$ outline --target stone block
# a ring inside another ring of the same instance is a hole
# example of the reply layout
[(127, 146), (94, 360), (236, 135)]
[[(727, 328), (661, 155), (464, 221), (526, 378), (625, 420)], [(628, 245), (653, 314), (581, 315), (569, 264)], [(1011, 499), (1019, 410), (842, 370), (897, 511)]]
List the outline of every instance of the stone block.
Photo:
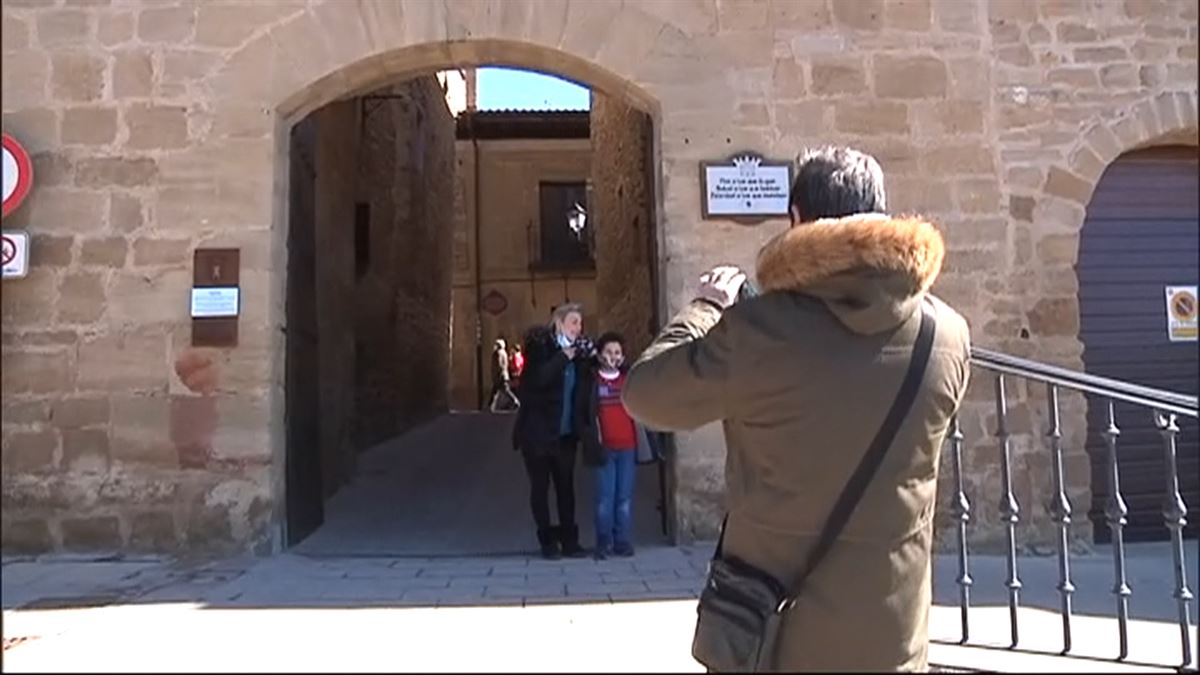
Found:
[(718, 18), (719, 31), (748, 31), (767, 29), (770, 6), (769, 0), (717, 0)]
[(126, 157), (105, 157), (79, 160), (76, 171), (76, 184), (82, 187), (100, 188), (111, 187), (145, 187), (154, 184), (158, 176), (159, 170), (155, 160), (147, 157)]
[(885, 0), (884, 22), (887, 29), (914, 31), (929, 31), (932, 26), (932, 15), (931, 0)]
[(929, 177), (955, 175), (982, 175), (994, 173), (994, 158), (990, 147), (974, 144), (946, 146), (930, 148), (921, 159), (922, 166)]
[(34, 400), (30, 401), (12, 400), (3, 402), (0, 418), (4, 426), (40, 426), (50, 419), (49, 407), (45, 401)]
[(1131, 50), (1132, 56), (1137, 60), (1143, 62), (1160, 62), (1170, 58), (1174, 49), (1172, 43), (1147, 40), (1139, 40), (1133, 43)]
[(781, 127), (787, 129), (790, 134), (801, 136), (812, 136), (824, 134), (830, 128), (826, 120), (826, 112), (831, 107), (819, 101), (805, 101), (797, 103), (781, 103), (776, 105), (776, 123)]
[(53, 402), (50, 408), (50, 413), (48, 419), (61, 429), (76, 429), (97, 426), (107, 426), (110, 420), (110, 404), (108, 398), (101, 396), (70, 396)]
[(169, 402), (166, 396), (135, 396), (124, 395), (112, 397), (112, 423), (110, 453), (113, 463), (154, 467), (176, 470), (180, 466), (178, 453), (170, 437), (170, 415)]
[(18, 351), (6, 348), (3, 352), (3, 371), (0, 375), (3, 383), (3, 391), (5, 396), (24, 393), (37, 394), (57, 393), (70, 389), (74, 381), (74, 373), (65, 351), (39, 352)]
[(1100, 41), (1100, 36), (1097, 30), (1089, 26), (1074, 22), (1067, 21), (1057, 25), (1056, 30), (1057, 38), (1059, 42), (1068, 43), (1090, 43)]
[(1036, 336), (1074, 336), (1078, 334), (1080, 317), (1079, 312), (1078, 299), (1074, 297), (1066, 298), (1041, 298), (1028, 313), (1029, 326), (1032, 333)]
[(47, 323), (52, 315), (53, 304), (56, 294), (56, 276), (50, 269), (30, 269), (28, 276), (21, 280), (19, 285), (13, 284), (0, 295), (0, 314), (3, 318), (3, 327), (8, 330), (20, 327), (34, 326)]
[(138, 324), (160, 324), (184, 320), (188, 317), (190, 290), (192, 279), (191, 271), (186, 269), (167, 269), (158, 271), (143, 271), (132, 274), (119, 274), (110, 279), (109, 296), (109, 320), (116, 322)]
[[(797, 2), (793, 0), (770, 0), (770, 25), (779, 27), (808, 32), (827, 28), (832, 25), (832, 18), (829, 6), (826, 2)], [(677, 4), (674, 0), (666, 3), (673, 8)]]
[(151, 97), (154, 92), (154, 65), (151, 52), (147, 50), (129, 50), (116, 53), (113, 61), (112, 84), (114, 97), (121, 99)]
[(937, 103), (918, 103), (911, 106), (914, 128), (918, 135), (933, 138), (966, 135), (975, 135), (983, 132), (985, 109), (982, 102), (972, 101), (951, 100)]
[(982, 25), (979, 13), (979, 3), (963, 2), (959, 0), (934, 0), (933, 13), (938, 27), (944, 31), (956, 33), (975, 33), (982, 32)]
[(103, 238), (82, 240), (80, 262), (86, 266), (96, 266), (119, 269), (124, 267), (128, 250), (128, 242), (122, 237), (107, 237)]
[(63, 144), (72, 145), (108, 145), (116, 140), (117, 130), (117, 109), (109, 107), (80, 107), (78, 108), (68, 108), (62, 112), (60, 137)]
[(770, 117), (768, 109), (766, 105), (757, 103), (745, 103), (739, 105), (737, 111), (736, 122), (739, 126), (758, 127), (765, 127), (770, 125)]
[(3, 17), (2, 28), (0, 35), (0, 42), (3, 46), (5, 51), (18, 51), (30, 48), (30, 22), (13, 14), (6, 13)]
[[(21, 139), (24, 146), (30, 154), (59, 151), (59, 112), (49, 109), (32, 107), (3, 113), (3, 127), (5, 131)], [(4, 96), (5, 106), (10, 103), (7, 80), (4, 84)], [(14, 106), (16, 101), (11, 101)], [(6, 60), (10, 57), (5, 55)]]
[(161, 78), (163, 83), (169, 85), (178, 85), (203, 79), (213, 74), (222, 62), (219, 55), (207, 52), (195, 50), (173, 50), (165, 53), (163, 57), (163, 65)]
[(151, 330), (144, 330), (139, 332), (109, 334), (86, 338), (79, 347), (79, 383), (82, 390), (116, 391), (114, 390), (166, 392), (167, 378), (166, 337), (159, 332)]
[(51, 471), (56, 465), (56, 457), (59, 447), (59, 433), (51, 428), (34, 431), (16, 431), (3, 434), (3, 466), (6, 474), (13, 474)]
[(1119, 63), (1102, 66), (1099, 72), (1100, 81), (1103, 86), (1110, 89), (1125, 89), (1138, 87), (1140, 83), (1138, 67), (1131, 63)]
[(133, 39), (135, 28), (135, 16), (132, 11), (106, 12), (99, 16), (97, 32), (97, 38), (101, 45), (108, 47), (118, 46), (126, 43)]
[(1046, 182), (1043, 189), (1047, 194), (1076, 202), (1082, 205), (1086, 205), (1090, 199), (1094, 187), (1093, 183), (1057, 167), (1051, 167), (1048, 172)]
[(62, 465), (68, 471), (80, 473), (103, 473), (108, 470), (109, 460), (109, 437), (107, 429), (73, 429), (62, 431)]
[[(87, 12), (73, 9), (44, 11), (37, 14), (37, 34), (39, 44), (45, 48), (55, 48), (75, 46), (85, 42), (89, 39), (92, 28), (91, 18)], [(6, 15), (5, 24), (10, 19)]]
[(190, 4), (178, 7), (143, 9), (137, 15), (137, 35), (140, 40), (149, 43), (170, 43), (174, 45), (189, 43), (193, 37), (196, 21), (196, 5)]
[(837, 132), (867, 135), (908, 134), (910, 129), (909, 124), (908, 106), (902, 103), (882, 101), (860, 102), (847, 101), (837, 103), (834, 110), (835, 126)]
[(87, 102), (99, 100), (104, 95), (106, 62), (100, 56), (87, 52), (70, 51), (51, 53), (50, 93), (53, 98), (65, 102)]
[(119, 519), (115, 516), (94, 516), (86, 518), (64, 518), (60, 524), (63, 540), (63, 548), (69, 551), (88, 552), (104, 552), (121, 550), (123, 542), (120, 534)]
[(109, 210), (109, 223), (112, 229), (119, 232), (132, 232), (142, 227), (145, 221), (144, 216), (144, 209), (142, 201), (137, 195), (128, 193), (112, 192)]
[(269, 3), (237, 3), (233, 4), (203, 3), (199, 4), (195, 21), (195, 45), (208, 48), (214, 47), (223, 49), (242, 45), (258, 30), (265, 25), (279, 20), (302, 9), (294, 3), (281, 2)]
[(996, 180), (992, 178), (986, 179), (971, 179), (958, 181), (955, 185), (955, 191), (959, 207), (962, 212), (970, 214), (979, 213), (995, 213), (1001, 210), (1001, 192)]
[(1158, 87), (1164, 83), (1166, 79), (1167, 73), (1166, 67), (1162, 65), (1148, 65), (1142, 66), (1138, 69), (1138, 77), (1141, 87), (1148, 89), (1153, 89)]
[(1009, 201), (1009, 211), (1011, 216), (1017, 221), (1032, 222), (1033, 218), (1033, 213), (1036, 202), (1032, 197), (1012, 195)]
[(882, 98), (944, 98), (948, 92), (948, 78), (946, 64), (937, 58), (926, 56), (905, 57), (885, 56), (877, 56), (874, 61), (875, 94)]
[(167, 239), (148, 237), (142, 237), (135, 240), (133, 246), (133, 265), (138, 266), (146, 266), (179, 265), (188, 262), (192, 247), (192, 240), (179, 238)]
[(169, 428), (170, 440), (177, 453), (180, 467), (186, 469), (203, 469), (208, 468), (213, 455), (213, 440), (218, 424), (217, 401), (213, 396), (180, 396), (174, 395), (170, 397), (169, 418)]
[(839, 57), (814, 59), (811, 65), (812, 77), (812, 92), (817, 95), (826, 96), (844, 94), (864, 94), (867, 90), (866, 71), (861, 59), (854, 57)]
[(1038, 259), (1041, 263), (1048, 265), (1073, 265), (1077, 262), (1079, 250), (1079, 236), (1075, 234), (1057, 234), (1044, 236), (1037, 244), (1036, 250)]
[(884, 22), (884, 0), (830, 0), (832, 4), (833, 17), (836, 24), (856, 30), (879, 30), (883, 28)]
[(1099, 79), (1097, 71), (1094, 67), (1086, 66), (1082, 67), (1076, 66), (1053, 67), (1047, 72), (1046, 77), (1048, 83), (1065, 85), (1069, 87), (1082, 89), (1095, 88), (1099, 86)]
[(1073, 50), (1073, 59), (1075, 63), (1107, 63), (1117, 61), (1124, 61), (1128, 59), (1128, 54), (1125, 48), (1113, 46), (1103, 46), (1099, 47), (1081, 47)]
[(90, 273), (65, 274), (59, 285), (59, 299), (57, 304), (58, 318), (60, 323), (75, 324), (95, 323), (103, 315), (106, 300), (103, 275)]
[(54, 546), (48, 524), (44, 519), (30, 518), (11, 519), (5, 518), (0, 529), (0, 536), (3, 540), (0, 545), (6, 554), (31, 554), (44, 553), (52, 550)]
[(1143, 19), (1163, 17), (1167, 16), (1169, 12), (1168, 4), (1163, 0), (1125, 0), (1124, 4), (1124, 8), (1126, 16), (1137, 19)]
[(794, 59), (777, 59), (772, 70), (772, 82), (773, 92), (776, 99), (796, 99), (806, 96), (807, 89), (803, 66)]
[(73, 261), (73, 254), (74, 238), (70, 236), (33, 235), (30, 249), (30, 267), (53, 267), (58, 268), (69, 267)]
[(51, 61), (44, 52), (31, 50), (6, 52), (3, 57), (5, 70), (24, 73), (22, 78), (7, 77), (0, 79), (0, 96), (3, 100), (6, 111), (46, 105), (47, 85), (51, 72)]
[(1187, 86), (1193, 86), (1197, 81), (1198, 68), (1196, 63), (1172, 64), (1167, 65), (1167, 83), (1172, 86), (1186, 87)]
[(1036, 61), (1033, 53), (1027, 45), (1020, 44), (1001, 47), (995, 51), (995, 56), (998, 62), (1021, 68), (1027, 68), (1035, 65)]
[(42, 152), (31, 156), (34, 174), (37, 178), (37, 183), (41, 186), (61, 186), (71, 184), (73, 180), (75, 166), (71, 158), (64, 154), (49, 152)]
[(173, 515), (168, 511), (148, 511), (135, 514), (131, 520), (129, 546), (135, 550), (159, 552), (170, 551), (176, 549), (180, 543)]
[(129, 133), (127, 147), (131, 149), (171, 149), (185, 147), (188, 142), (188, 129), (187, 108), (180, 106), (174, 106), (147, 104), (134, 104), (127, 108), (124, 121)]

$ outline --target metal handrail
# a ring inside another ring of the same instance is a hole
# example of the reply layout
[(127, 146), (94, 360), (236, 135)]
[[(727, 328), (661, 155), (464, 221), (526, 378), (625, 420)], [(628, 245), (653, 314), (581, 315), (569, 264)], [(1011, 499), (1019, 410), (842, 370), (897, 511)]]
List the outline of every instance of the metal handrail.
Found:
[[(1193, 595), (1187, 584), (1183, 534), (1189, 512), (1180, 491), (1177, 458), (1178, 415), (1198, 418), (1198, 398), (1053, 366), (1006, 354), (976, 348), (971, 351), (972, 365), (995, 373), (995, 435), (1000, 453), (1001, 496), (997, 507), (1006, 531), (1006, 555), (1011, 647), (1018, 646), (1021, 584), (1017, 553), (1018, 527), (1024, 515), (1013, 488), (1007, 385), (1008, 377), (1021, 378), (1046, 386), (1047, 422), (1045, 438), (1051, 461), (1049, 512), (1058, 531), (1057, 548), (1064, 654), (1071, 652), (1074, 584), (1071, 577), (1069, 534), (1074, 513), (1066, 488), (1060, 408), (1060, 389), (1078, 391), (1100, 397), (1106, 409), (1106, 424), (1101, 433), (1105, 440), (1108, 495), (1104, 511), (1113, 542), (1113, 588), (1119, 641), (1117, 660), (1125, 660), (1129, 653), (1129, 597), (1133, 594), (1126, 575), (1124, 533), (1129, 511), (1121, 494), (1118, 443), (1121, 432), (1117, 424), (1114, 404), (1118, 401), (1132, 403), (1150, 413), (1163, 442), (1164, 490), (1163, 520), (1171, 541), (1173, 572), (1181, 642), (1181, 669), (1193, 664), (1190, 611)], [(969, 612), (973, 585), (967, 535), (976, 509), (966, 492), (963, 479), (963, 457), (966, 440), (956, 416), (947, 437), (956, 490), (949, 504), (957, 522), (961, 641), (969, 642)]]
[(997, 372), (1027, 378), (1146, 407), (1194, 418), (1200, 417), (1200, 397), (1143, 386), (1051, 365), (981, 348), (973, 347), (971, 351), (972, 364)]

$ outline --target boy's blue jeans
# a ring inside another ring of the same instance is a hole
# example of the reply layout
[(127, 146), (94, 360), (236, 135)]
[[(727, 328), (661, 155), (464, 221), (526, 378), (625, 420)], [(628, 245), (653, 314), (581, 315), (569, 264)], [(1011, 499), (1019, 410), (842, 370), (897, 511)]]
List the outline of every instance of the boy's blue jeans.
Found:
[(610, 552), (614, 547), (625, 548), (631, 544), (632, 528), (632, 502), (636, 473), (636, 452), (632, 450), (618, 450), (606, 449), (606, 459), (604, 464), (595, 470), (595, 526), (597, 551)]

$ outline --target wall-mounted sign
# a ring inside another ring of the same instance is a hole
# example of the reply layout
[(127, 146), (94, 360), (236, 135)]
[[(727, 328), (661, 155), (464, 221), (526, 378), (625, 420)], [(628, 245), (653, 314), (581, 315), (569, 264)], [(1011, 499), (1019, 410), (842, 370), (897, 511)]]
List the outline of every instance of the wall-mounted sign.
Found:
[(507, 298), (499, 292), (493, 289), (482, 299), (481, 304), (482, 309), (492, 315), (497, 316), (505, 311), (508, 306)]
[(1174, 342), (1193, 342), (1198, 340), (1197, 301), (1197, 286), (1167, 286), (1166, 291), (1166, 302), (1167, 308), (1169, 341)]
[(196, 318), (227, 317), (237, 317), (239, 313), (239, 287), (205, 287), (192, 289), (191, 308), (191, 317)]
[(194, 274), (191, 304), (193, 346), (218, 347), (230, 347), (238, 345), (238, 318), (240, 311), (240, 251), (236, 249), (196, 249), (194, 253)]
[(2, 136), (3, 154), (2, 172), (3, 190), (2, 217), (6, 217), (18, 208), (30, 192), (33, 182), (33, 172), (32, 163), (28, 154), (18, 141), (5, 132)]
[(792, 163), (785, 161), (772, 161), (750, 151), (737, 154), (722, 162), (700, 162), (700, 173), (702, 192), (702, 214), (705, 219), (728, 219), (746, 223), (757, 223), (773, 217), (786, 217), (789, 213), (789, 199), (792, 180)]
[(2, 248), (0, 248), (0, 262), (2, 266), (4, 279), (25, 277), (28, 272), (29, 250), (29, 236), (27, 232), (13, 230), (15, 231), (2, 231)]

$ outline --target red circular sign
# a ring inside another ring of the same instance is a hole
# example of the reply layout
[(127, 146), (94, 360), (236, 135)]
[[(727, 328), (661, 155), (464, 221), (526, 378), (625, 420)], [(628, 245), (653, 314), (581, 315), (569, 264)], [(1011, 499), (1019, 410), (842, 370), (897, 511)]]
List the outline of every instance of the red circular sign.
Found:
[(2, 236), (2, 248), (0, 248), (0, 264), (7, 265), (16, 258), (17, 249), (15, 241), (6, 236)]
[(27, 196), (32, 186), (33, 180), (33, 172), (32, 163), (28, 154), (18, 141), (5, 132), (2, 137), (3, 153), (3, 196), (2, 215), (6, 217), (18, 208)]

